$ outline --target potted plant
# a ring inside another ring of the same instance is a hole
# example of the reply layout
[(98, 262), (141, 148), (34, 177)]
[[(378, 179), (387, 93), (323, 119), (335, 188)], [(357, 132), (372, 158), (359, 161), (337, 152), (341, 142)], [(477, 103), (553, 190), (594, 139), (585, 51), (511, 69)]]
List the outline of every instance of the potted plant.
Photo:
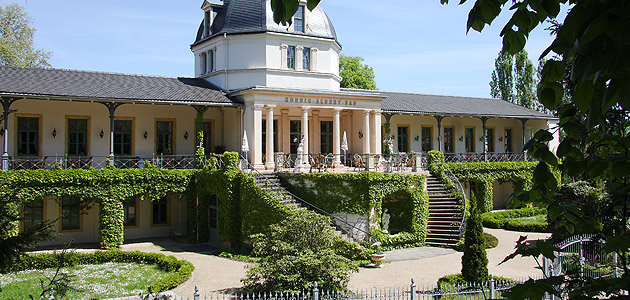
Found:
[(374, 251), (371, 255), (372, 262), (374, 263), (374, 267), (380, 267), (380, 266), (384, 260), (385, 254), (382, 249), (381, 247), (381, 243), (380, 242), (376, 242), (371, 245)]

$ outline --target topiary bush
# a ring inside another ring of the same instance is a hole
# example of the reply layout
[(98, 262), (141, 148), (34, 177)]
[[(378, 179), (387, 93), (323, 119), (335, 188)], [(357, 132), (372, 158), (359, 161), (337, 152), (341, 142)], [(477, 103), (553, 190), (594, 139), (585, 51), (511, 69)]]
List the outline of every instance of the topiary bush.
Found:
[(465, 280), (470, 283), (476, 283), (483, 282), (488, 276), (488, 262), (483, 235), (483, 228), (480, 216), (477, 207), (476, 200), (473, 193), (471, 191), (470, 212), (470, 216), (467, 221), (465, 230), (464, 245), (464, 249), (462, 259), (462, 275)]
[[(495, 212), (488, 212), (481, 215), (483, 226), (490, 228), (504, 229), (508, 230), (528, 232), (550, 232), (548, 223), (547, 223), (546, 218), (547, 210), (544, 208), (522, 208)], [(538, 221), (533, 217), (539, 217), (540, 221)]]

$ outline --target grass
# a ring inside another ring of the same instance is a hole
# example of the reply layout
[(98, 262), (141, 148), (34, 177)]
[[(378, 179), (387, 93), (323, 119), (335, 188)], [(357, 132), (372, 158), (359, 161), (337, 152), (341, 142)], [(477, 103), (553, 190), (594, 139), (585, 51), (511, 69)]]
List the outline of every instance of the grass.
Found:
[[(69, 290), (64, 298), (108, 298), (137, 295), (141, 293), (146, 293), (147, 286), (156, 279), (166, 276), (169, 272), (162, 271), (152, 265), (146, 265), (131, 263), (116, 263), (111, 262), (97, 265), (82, 265), (60, 269), (70, 276), (69, 286), (76, 290)], [(4, 274), (0, 278), (0, 286), (2, 290), (0, 294), (0, 299), (27, 299), (29, 294), (37, 298), (42, 291), (40, 283), (42, 279), (48, 284), (47, 278), (52, 278), (57, 268), (50, 268), (42, 270), (29, 270)], [(61, 299), (60, 295), (56, 293), (56, 298)]]

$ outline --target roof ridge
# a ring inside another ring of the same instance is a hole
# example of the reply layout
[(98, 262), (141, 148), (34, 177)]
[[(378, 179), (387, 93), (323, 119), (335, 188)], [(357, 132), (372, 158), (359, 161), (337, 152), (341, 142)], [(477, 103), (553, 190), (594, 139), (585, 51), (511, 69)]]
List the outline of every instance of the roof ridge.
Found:
[(134, 74), (129, 73), (109, 72), (102, 71), (82, 70), (48, 67), (37, 67), (15, 66), (10, 66), (4, 65), (0, 67), (1, 68), (28, 69), (36, 70), (55, 71), (69, 72), (84, 73), (97, 74), (112, 75), (129, 76), (151, 78), (176, 79), (184, 78), (193, 79), (198, 79), (195, 77), (172, 76), (156, 75)]

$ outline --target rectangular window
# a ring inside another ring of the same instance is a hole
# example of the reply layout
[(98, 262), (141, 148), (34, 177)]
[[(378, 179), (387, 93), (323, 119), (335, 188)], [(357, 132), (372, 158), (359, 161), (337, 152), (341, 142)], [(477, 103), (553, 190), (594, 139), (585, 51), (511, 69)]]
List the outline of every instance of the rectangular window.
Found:
[(218, 200), (216, 196), (217, 195), (211, 195), (209, 201), (209, 211), (208, 224), (210, 228), (214, 229), (218, 229)]
[(25, 203), (23, 207), (23, 221), (24, 229), (33, 227), (37, 223), (43, 221), (44, 214), (44, 210), (43, 199), (36, 200), (30, 201)]
[(114, 120), (114, 155), (132, 155), (132, 120)]
[(62, 198), (61, 227), (62, 230), (80, 230), (80, 217), (81, 213), (80, 200), (78, 197), (66, 197)]
[(293, 17), (294, 27), (294, 31), (297, 32), (305, 32), (304, 29), (304, 17), (305, 7), (300, 5), (297, 10)]
[(505, 134), (504, 138), (505, 140), (504, 145), (505, 149), (504, 149), (506, 153), (512, 153), (513, 151), (512, 133), (512, 129), (510, 128), (506, 128), (505, 130)]
[(475, 152), (475, 145), (474, 128), (465, 128), (465, 146), (466, 152)]
[(173, 144), (173, 135), (174, 127), (173, 121), (156, 121), (156, 154), (170, 155), (174, 155)]
[(447, 153), (454, 153), (453, 127), (445, 127), (444, 130), (444, 152)]
[(200, 55), (201, 69), (201, 74), (206, 74), (207, 72), (207, 55), (205, 52)]
[(288, 46), (287, 49), (287, 68), (291, 69), (295, 69), (295, 46)]
[(152, 205), (152, 225), (161, 225), (168, 224), (168, 196), (165, 196), (157, 200), (153, 200)]
[(489, 152), (495, 152), (494, 135), (494, 129), (492, 128), (486, 128), (486, 151)]
[(39, 156), (39, 131), (40, 119), (37, 117), (17, 117), (17, 136), (18, 142), (17, 149), (18, 155), (23, 156)]
[(210, 121), (204, 121), (202, 122), (203, 130), (203, 140), (202, 145), (204, 148), (204, 153), (207, 155), (213, 153), (214, 149), (213, 150), (212, 135), (212, 122)]
[(215, 67), (214, 66), (214, 50), (211, 50), (207, 52), (207, 69), (206, 73), (210, 73), (214, 71)]
[[(267, 120), (263, 118), (262, 123), (262, 150), (264, 154), (266, 154), (267, 136)], [(274, 151), (278, 151), (277, 140), (277, 136), (278, 120), (273, 120), (273, 132), (274, 136), (273, 137)]]
[(310, 65), (310, 58), (311, 48), (304, 47), (302, 53), (303, 51), (302, 68), (305, 70), (311, 70)]
[(81, 119), (75, 118), (67, 118), (68, 128), (68, 135), (67, 139), (68, 143), (68, 155), (81, 156), (87, 156), (88, 152), (88, 119), (82, 118)]
[(320, 143), (321, 147), (320, 152), (325, 154), (332, 153), (333, 151), (333, 122), (331, 121), (320, 121)]
[(398, 126), (397, 130), (398, 132), (398, 152), (408, 152), (409, 150), (409, 134), (408, 136), (409, 131), (409, 127), (407, 126)]
[(123, 204), (124, 214), (124, 226), (137, 226), (137, 201), (136, 203), (137, 198), (136, 197), (133, 197), (126, 199)]
[(290, 120), (290, 153), (294, 153), (293, 154), (297, 153), (297, 149), (299, 145), (301, 137), (301, 120)]
[(432, 127), (428, 127), (423, 126), (421, 129), (422, 147), (422, 151), (427, 152), (433, 150), (432, 143)]

